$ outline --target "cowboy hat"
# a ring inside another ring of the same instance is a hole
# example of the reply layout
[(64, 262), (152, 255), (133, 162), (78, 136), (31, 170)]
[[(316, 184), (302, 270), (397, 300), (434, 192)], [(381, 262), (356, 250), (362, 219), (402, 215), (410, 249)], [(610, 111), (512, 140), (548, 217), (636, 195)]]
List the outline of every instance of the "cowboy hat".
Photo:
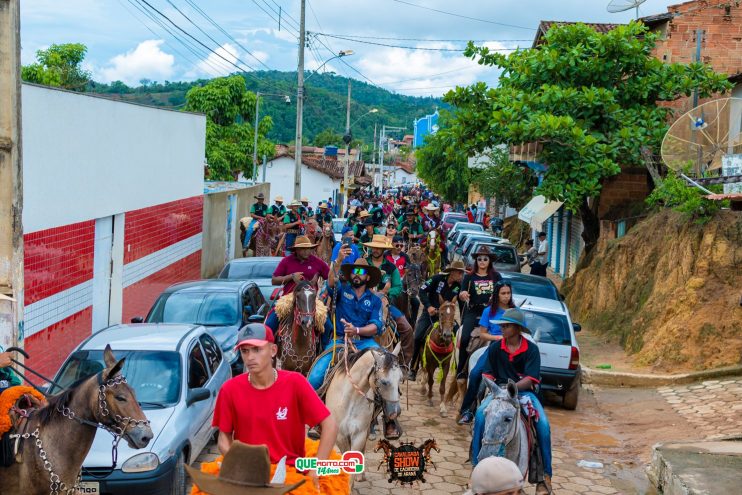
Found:
[(317, 244), (312, 244), (312, 243), (307, 236), (305, 236), (301, 235), (297, 237), (293, 246), (294, 249), (301, 248), (313, 248), (319, 245)]
[(446, 269), (441, 272), (447, 274), (448, 274), (453, 271), (459, 271), (466, 272), (466, 268), (464, 262), (459, 260), (456, 260), (451, 263)]
[(303, 197), (299, 200), (303, 203), (304, 202), (309, 202), (309, 199), (306, 197)]
[(365, 246), (373, 248), (390, 249), (393, 247), (389, 241), (389, 239), (384, 235), (378, 234), (374, 234), (371, 241), (372, 242), (362, 243)]
[(498, 257), (496, 253), (491, 252), (487, 246), (481, 245), (476, 252), (471, 255), (474, 260), (479, 256), (487, 256), (492, 260), (496, 260)]
[(224, 457), (218, 476), (205, 473), (186, 464), (185, 467), (197, 487), (202, 491), (211, 495), (281, 495), (289, 492), (301, 486), (306, 480), (290, 485), (271, 482), (270, 475), (271, 465), (267, 446), (263, 445), (256, 446), (244, 444), (236, 439)]
[(318, 206), (318, 208), (327, 208), (328, 206), (329, 205), (325, 202), (321, 202)]
[(432, 204), (428, 204), (423, 208), (429, 211), (434, 211), (439, 209), (438, 207)]
[(367, 210), (363, 210), (359, 213), (358, 217), (359, 219), (363, 219), (370, 216), (370, 215)]
[(254, 196), (255, 199), (260, 200), (264, 200), (265, 198), (265, 197), (264, 193), (261, 192)]
[(345, 280), (350, 280), (353, 269), (358, 268), (365, 269), (370, 279), (366, 283), (366, 287), (376, 288), (381, 280), (381, 273), (378, 268), (369, 264), (366, 259), (360, 258), (353, 264), (345, 264), (341, 265), (341, 272), (343, 273)]
[(505, 324), (515, 324), (521, 327), (521, 331), (531, 333), (531, 332), (526, 323), (525, 318), (525, 313), (521, 310), (517, 308), (510, 308), (503, 313), (500, 319), (489, 321), (492, 323), (500, 325)]
[(293, 199), (289, 205), (290, 209), (292, 207), (298, 207), (302, 206), (301, 202), (297, 201), (299, 200)]
[(281, 195), (277, 195), (274, 199), (275, 202), (283, 202), (284, 200), (282, 196)]

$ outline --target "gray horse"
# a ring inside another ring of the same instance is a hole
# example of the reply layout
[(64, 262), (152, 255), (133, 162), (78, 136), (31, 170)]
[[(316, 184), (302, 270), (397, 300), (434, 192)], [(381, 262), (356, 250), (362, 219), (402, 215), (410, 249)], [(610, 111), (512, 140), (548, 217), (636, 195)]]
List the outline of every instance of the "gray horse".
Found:
[(481, 450), (476, 454), (479, 462), (488, 457), (495, 456), (505, 457), (516, 464), (525, 477), (529, 463), (528, 444), (526, 425), (521, 417), (516, 384), (511, 379), (503, 389), (485, 375), (484, 380), (493, 396), (491, 401), (484, 410), (485, 424)]

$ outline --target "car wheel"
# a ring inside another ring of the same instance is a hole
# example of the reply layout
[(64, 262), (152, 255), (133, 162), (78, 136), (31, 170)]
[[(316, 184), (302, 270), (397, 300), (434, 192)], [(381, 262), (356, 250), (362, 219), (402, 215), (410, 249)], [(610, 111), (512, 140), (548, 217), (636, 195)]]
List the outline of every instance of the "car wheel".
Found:
[(187, 491), (187, 483), (185, 467), (185, 462), (186, 462), (184, 453), (182, 451), (178, 454), (178, 458), (173, 470), (173, 481), (171, 487), (171, 495), (186, 495)]
[(578, 372), (568, 390), (564, 393), (563, 400), (563, 408), (570, 410), (575, 410), (577, 406), (579, 394), (581, 386), (581, 373)]

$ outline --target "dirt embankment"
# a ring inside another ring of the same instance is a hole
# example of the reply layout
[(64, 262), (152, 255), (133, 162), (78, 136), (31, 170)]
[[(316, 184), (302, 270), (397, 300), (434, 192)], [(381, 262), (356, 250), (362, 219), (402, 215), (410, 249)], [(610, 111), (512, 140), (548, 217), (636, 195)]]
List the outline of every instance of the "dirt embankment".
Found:
[(742, 363), (742, 214), (725, 210), (703, 227), (687, 221), (679, 213), (662, 210), (637, 225), (623, 238), (600, 243), (585, 266), (566, 282), (563, 288), (573, 318), (594, 331), (615, 338), (636, 361), (663, 371), (699, 370)]

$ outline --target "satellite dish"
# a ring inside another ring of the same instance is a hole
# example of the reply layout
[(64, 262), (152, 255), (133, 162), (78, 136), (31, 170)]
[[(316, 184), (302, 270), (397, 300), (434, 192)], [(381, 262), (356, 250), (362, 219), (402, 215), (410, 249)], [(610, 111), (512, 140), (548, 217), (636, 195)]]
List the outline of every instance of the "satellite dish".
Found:
[(639, 19), (639, 6), (647, 0), (611, 0), (607, 7), (607, 11), (610, 13), (616, 13), (625, 11), (629, 10), (633, 8), (636, 9), (636, 18)]
[(661, 147), (661, 156), (666, 166), (677, 172), (681, 172), (690, 165), (697, 178), (707, 171), (720, 169), (725, 156), (742, 154), (742, 98), (722, 98), (707, 102), (694, 108), (680, 117), (670, 128), (663, 139)]

